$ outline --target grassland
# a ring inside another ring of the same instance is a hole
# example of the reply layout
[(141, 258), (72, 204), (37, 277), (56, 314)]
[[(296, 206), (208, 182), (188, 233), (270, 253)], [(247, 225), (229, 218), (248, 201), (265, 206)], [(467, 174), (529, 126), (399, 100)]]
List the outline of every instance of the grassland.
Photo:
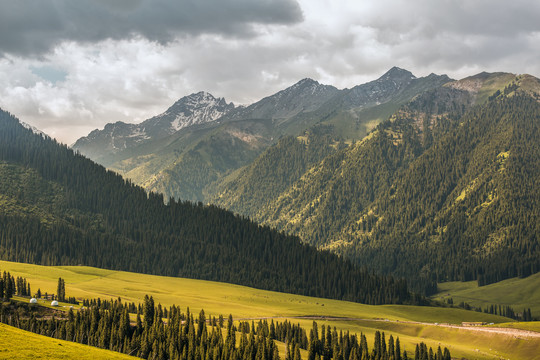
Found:
[(96, 348), (71, 342), (60, 340), (39, 335), (12, 327), (4, 324), (0, 324), (0, 359), (48, 359), (52, 360), (61, 359), (79, 359), (83, 360), (116, 359), (136, 359), (136, 358), (111, 351)]
[(375, 306), (266, 291), (235, 285), (199, 280), (164, 277), (106, 270), (88, 267), (49, 267), (0, 261), (0, 270), (10, 271), (13, 275), (27, 277), (34, 293), (39, 287), (42, 292), (55, 293), (58, 277), (62, 277), (66, 283), (66, 295), (81, 298), (114, 298), (121, 297), (123, 301), (141, 302), (145, 294), (152, 294), (155, 300), (163, 305), (177, 304), (184, 308), (189, 307), (191, 311), (197, 312), (202, 308), (212, 316), (233, 314), (236, 319), (271, 318), (288, 318), (309, 329), (314, 319), (298, 317), (314, 316), (320, 325), (329, 324), (345, 331), (367, 334), (370, 345), (375, 331), (380, 330), (399, 336), (404, 348), (409, 351), (413, 351), (415, 344), (421, 341), (435, 348), (440, 344), (449, 347), (453, 356), (478, 359), (508, 358), (513, 359), (531, 359), (540, 354), (540, 341), (499, 334), (488, 334), (460, 328), (442, 327), (434, 323), (458, 324), (464, 321), (481, 321), (499, 324), (510, 322), (507, 318), (458, 309), (391, 305)]
[(523, 309), (530, 308), (532, 313), (533, 317), (540, 317), (540, 273), (524, 278), (515, 278), (484, 286), (478, 287), (476, 281), (466, 282), (449, 282), (438, 284), (439, 292), (432, 298), (443, 300), (452, 298), (455, 304), (462, 302), (466, 302), (473, 306), (484, 308), (492, 304), (509, 305), (516, 311), (520, 313)]
[(512, 81), (516, 80), (516, 76), (514, 74), (506, 73), (496, 73), (497, 76), (492, 76), (487, 80), (483, 84), (479, 90), (477, 96), (477, 103), (482, 103), (486, 102), (491, 95), (498, 90), (503, 90), (505, 86), (509, 85)]
[(232, 314), (237, 318), (307, 316), (316, 315), (336, 317), (371, 319), (375, 318), (406, 321), (458, 323), (466, 321), (508, 322), (506, 318), (457, 309), (392, 305), (376, 306), (267, 291), (242, 286), (223, 283), (190, 279), (166, 277), (107, 270), (82, 266), (52, 267), (10, 262), (0, 261), (0, 270), (9, 270), (12, 275), (26, 277), (31, 284), (34, 293), (39, 287), (42, 293), (55, 293), (58, 279), (61, 276), (66, 282), (66, 295), (81, 298), (100, 298), (105, 299), (121, 297), (124, 301), (140, 303), (146, 294), (152, 294), (156, 302), (166, 306), (175, 304), (198, 312), (202, 308), (209, 314)]
[(532, 321), (530, 322), (519, 322), (503, 323), (491, 325), (493, 327), (500, 327), (518, 329), (530, 331), (539, 332), (540, 334), (540, 321)]

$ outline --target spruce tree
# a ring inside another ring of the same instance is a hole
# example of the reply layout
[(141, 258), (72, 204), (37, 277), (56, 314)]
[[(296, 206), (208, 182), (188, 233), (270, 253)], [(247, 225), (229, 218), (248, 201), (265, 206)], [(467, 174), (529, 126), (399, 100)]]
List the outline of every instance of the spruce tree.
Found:
[(65, 301), (65, 281), (61, 277), (58, 279), (57, 290), (57, 300), (63, 302)]
[(390, 335), (388, 343), (388, 357), (393, 360), (394, 358), (395, 360), (395, 355), (394, 357), (395, 352), (394, 343), (394, 339), (392, 335)]
[(401, 360), (401, 355), (400, 342), (399, 337), (397, 337), (395, 343), (395, 348), (394, 359), (397, 360)]
[(148, 295), (145, 295), (144, 303), (143, 308), (143, 316), (144, 326), (147, 330), (148, 329), (153, 325), (154, 317), (154, 301), (152, 296), (148, 297)]

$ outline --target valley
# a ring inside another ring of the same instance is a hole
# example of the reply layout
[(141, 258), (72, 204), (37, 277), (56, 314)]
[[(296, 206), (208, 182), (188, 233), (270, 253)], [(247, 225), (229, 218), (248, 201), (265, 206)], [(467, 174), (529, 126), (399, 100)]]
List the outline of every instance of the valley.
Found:
[[(276, 348), (285, 360), (317, 360), (334, 354), (349, 354), (351, 340), (358, 351), (375, 342), (372, 358), (379, 358), (381, 331), (398, 339), (408, 354), (447, 346), (453, 357), (473, 359), (535, 359), (540, 351), (540, 327), (538, 321), (539, 307), (538, 193), (539, 155), (540, 80), (531, 76), (484, 72), (458, 81), (434, 74), (419, 79), (405, 69), (393, 68), (375, 81), (342, 90), (307, 79), (248, 106), (237, 106), (202, 91), (181, 99), (165, 112), (138, 125), (115, 123), (93, 132), (70, 149), (39, 132), (22, 125), (15, 116), (0, 110), (0, 269), (30, 282), (33, 290), (54, 294), (59, 277), (65, 280), (68, 295), (80, 300), (101, 299), (90, 311), (74, 306), (80, 318), (35, 320), (26, 310), (27, 297), (17, 296), (3, 304), (3, 320), (52, 335), (60, 328), (64, 339), (77, 328), (77, 341), (145, 357), (177, 358), (180, 351), (202, 351), (212, 345), (216, 360), (223, 349), (227, 360), (237, 351), (247, 351), (246, 341), (231, 341), (232, 322), (224, 339), (224, 328), (207, 333), (201, 322), (188, 319), (180, 310), (210, 319), (231, 314), (238, 328), (258, 323), (257, 338), (252, 326), (250, 348), (268, 360), (277, 359)], [(308, 349), (265, 338), (269, 321), (290, 321), (308, 333), (315, 324), (335, 329), (334, 344), (321, 348), (314, 339)], [(171, 306), (171, 328), (152, 315)], [(121, 304), (143, 304), (137, 316)], [(187, 325), (179, 339), (172, 332), (185, 321)], [(9, 330), (13, 341), (25, 336), (21, 331)], [(94, 329), (85, 335), (85, 320)], [(84, 157), (84, 151), (106, 168)], [(55, 340), (41, 340), (45, 349)], [(69, 311), (69, 305), (61, 302), (61, 309)]]
[(0, 2), (0, 360), (146, 359), (167, 360), (540, 360), (540, 45), (540, 1), (251, 0), (22, 0)]
[[(10, 271), (13, 275), (26, 277), (34, 289), (40, 288), (42, 292), (55, 293), (58, 276), (66, 280), (66, 294), (80, 298), (114, 299), (121, 297), (123, 302), (141, 303), (145, 294), (151, 293), (157, 303), (167, 306), (175, 304), (197, 314), (203, 308), (208, 317), (232, 314), (235, 320), (257, 321), (263, 319), (282, 321), (286, 319), (299, 324), (306, 329), (310, 329), (314, 320), (321, 326), (325, 324), (341, 330), (366, 335), (370, 345), (375, 331), (384, 331), (388, 335), (399, 336), (402, 346), (409, 351), (414, 351), (412, 346), (421, 341), (435, 347), (440, 343), (450, 348), (453, 356), (480, 359), (492, 359), (502, 357), (513, 359), (533, 359), (540, 349), (539, 331), (530, 336), (523, 330), (510, 331), (497, 329), (502, 326), (515, 326), (519, 329), (521, 323), (509, 323), (507, 318), (455, 308), (425, 307), (394, 305), (371, 306), (355, 303), (266, 291), (229, 284), (189, 279), (163, 277), (74, 266), (45, 267), (35, 265), (0, 261), (0, 269)], [(467, 328), (460, 326), (462, 322), (478, 322), (495, 323), (494, 327)]]

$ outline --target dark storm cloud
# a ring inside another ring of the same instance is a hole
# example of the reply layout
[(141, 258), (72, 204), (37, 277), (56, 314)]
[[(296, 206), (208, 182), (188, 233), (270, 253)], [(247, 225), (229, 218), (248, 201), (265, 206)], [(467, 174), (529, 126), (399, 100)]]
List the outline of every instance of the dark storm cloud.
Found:
[(165, 44), (177, 36), (210, 33), (241, 37), (253, 35), (253, 24), (292, 24), (302, 21), (302, 12), (297, 2), (292, 0), (120, 0), (0, 0), (0, 53), (9, 53), (21, 55), (34, 55), (46, 52), (62, 41), (95, 42), (107, 39), (119, 40), (139, 36)]

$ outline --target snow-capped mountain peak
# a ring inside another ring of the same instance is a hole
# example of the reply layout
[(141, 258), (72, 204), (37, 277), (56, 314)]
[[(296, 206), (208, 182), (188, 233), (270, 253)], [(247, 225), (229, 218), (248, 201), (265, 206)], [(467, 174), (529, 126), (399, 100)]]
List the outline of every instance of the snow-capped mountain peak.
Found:
[(224, 98), (216, 98), (210, 93), (202, 91), (183, 97), (177, 101), (163, 113), (153, 117), (139, 124), (128, 124), (120, 122), (106, 125), (103, 130), (94, 130), (86, 137), (80, 138), (72, 147), (94, 158), (110, 152), (114, 153), (143, 143), (148, 141), (160, 139), (171, 135), (185, 127), (214, 121), (235, 108), (234, 103), (227, 103)]
[(176, 102), (168, 109), (163, 113), (155, 117), (144, 122), (145, 126), (157, 124), (166, 125), (165, 123), (170, 122), (169, 132), (173, 133), (184, 127), (209, 122), (214, 121), (234, 108), (234, 104), (226, 102), (224, 98), (215, 98), (212, 94), (202, 91), (182, 98)]

